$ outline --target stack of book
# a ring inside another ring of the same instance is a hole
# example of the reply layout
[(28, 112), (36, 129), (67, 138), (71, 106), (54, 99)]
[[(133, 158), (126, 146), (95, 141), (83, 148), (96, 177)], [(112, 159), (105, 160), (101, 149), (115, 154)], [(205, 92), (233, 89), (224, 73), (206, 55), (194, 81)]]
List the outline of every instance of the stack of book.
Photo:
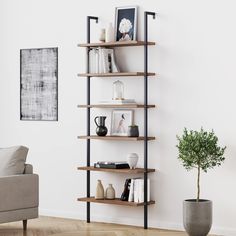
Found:
[(111, 73), (118, 72), (120, 71), (117, 65), (115, 60), (114, 49), (102, 48), (94, 48), (89, 52), (90, 56), (90, 73)]
[[(144, 179), (138, 178), (134, 178), (136, 179), (126, 179), (124, 187), (124, 190), (121, 196), (121, 200), (124, 201), (134, 202), (139, 203), (143, 203), (144, 201)], [(147, 201), (150, 201), (150, 179), (148, 179), (147, 182)]]
[(94, 163), (94, 167), (97, 168), (101, 168), (116, 169), (121, 169), (130, 168), (128, 163), (126, 162), (113, 162), (102, 161)]
[(122, 99), (118, 100), (114, 100), (100, 101), (99, 104), (119, 104), (117, 105), (122, 104), (136, 104), (135, 100), (133, 99)]

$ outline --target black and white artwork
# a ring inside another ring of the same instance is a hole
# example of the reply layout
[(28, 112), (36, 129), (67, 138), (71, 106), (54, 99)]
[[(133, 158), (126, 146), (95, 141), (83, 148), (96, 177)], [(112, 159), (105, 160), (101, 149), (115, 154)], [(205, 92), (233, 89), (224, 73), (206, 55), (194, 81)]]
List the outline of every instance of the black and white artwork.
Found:
[(134, 7), (118, 7), (116, 8), (115, 25), (115, 30), (116, 34), (115, 35), (116, 41), (125, 41), (136, 40), (137, 17), (137, 6), (132, 6)]
[(20, 119), (23, 120), (50, 121), (58, 121), (58, 48), (41, 48), (39, 49), (24, 49), (20, 50), (20, 81)]
[(127, 136), (128, 134), (128, 127), (132, 125), (133, 125), (133, 110), (124, 110), (116, 109), (112, 111), (111, 126), (111, 135), (118, 136)]

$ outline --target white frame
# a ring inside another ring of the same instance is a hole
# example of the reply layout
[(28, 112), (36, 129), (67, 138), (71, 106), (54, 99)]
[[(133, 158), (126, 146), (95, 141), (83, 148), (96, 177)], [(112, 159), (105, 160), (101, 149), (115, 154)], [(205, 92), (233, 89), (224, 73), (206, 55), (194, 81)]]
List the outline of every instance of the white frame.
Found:
[(133, 40), (131, 41), (136, 41), (137, 39), (137, 22), (138, 16), (137, 18), (138, 12), (138, 6), (127, 6), (125, 7), (116, 7), (115, 10), (115, 26), (114, 30), (115, 35), (114, 38), (115, 36), (115, 41), (117, 41), (117, 27), (118, 27), (117, 25), (118, 21), (117, 23), (118, 17), (118, 10), (122, 10), (134, 8), (135, 9), (134, 20), (134, 29)]
[[(111, 136), (128, 136), (128, 126), (133, 125), (134, 117), (134, 112), (133, 110), (123, 109), (125, 110), (119, 109), (114, 109), (113, 111), (112, 109), (111, 120), (111, 130), (110, 132)], [(129, 119), (128, 123), (126, 132), (120, 133), (115, 132), (113, 131), (114, 127), (114, 114), (118, 114), (117, 113), (123, 114), (121, 113), (127, 113), (125, 114), (129, 113), (130, 117), (130, 121)]]

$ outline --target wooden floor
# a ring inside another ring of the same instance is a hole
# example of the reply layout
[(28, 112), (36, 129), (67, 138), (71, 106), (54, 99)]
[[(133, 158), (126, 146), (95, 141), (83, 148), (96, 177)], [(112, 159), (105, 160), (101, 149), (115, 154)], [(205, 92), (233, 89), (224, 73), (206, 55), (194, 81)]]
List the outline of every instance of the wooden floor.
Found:
[(22, 222), (9, 223), (5, 224), (0, 224), (0, 236), (185, 236), (188, 234), (181, 232), (152, 229), (145, 230), (141, 228), (137, 227), (118, 225), (114, 224), (102, 223), (92, 223), (88, 224), (84, 221), (66, 219), (49, 217), (41, 217), (38, 219), (28, 221), (28, 230), (24, 233), (22, 229)]

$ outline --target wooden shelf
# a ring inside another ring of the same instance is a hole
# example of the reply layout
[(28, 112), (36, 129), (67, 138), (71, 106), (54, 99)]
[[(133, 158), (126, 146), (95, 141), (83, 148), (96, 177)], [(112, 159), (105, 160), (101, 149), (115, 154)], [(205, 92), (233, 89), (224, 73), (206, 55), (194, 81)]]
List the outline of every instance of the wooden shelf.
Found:
[[(115, 42), (98, 43), (89, 43), (89, 44), (87, 43), (79, 44), (76, 46), (81, 47), (116, 47), (133, 46), (144, 46), (145, 44), (145, 42), (143, 41), (125, 41), (119, 42), (121, 41), (117, 41)], [(146, 44), (151, 45), (155, 45), (155, 42), (149, 42)]]
[[(143, 72), (116, 72), (114, 73), (80, 73), (76, 76), (81, 77), (124, 77), (139, 76), (143, 76), (146, 74)], [(155, 73), (149, 73), (146, 75), (151, 76), (155, 76)]]
[[(105, 140), (109, 140), (126, 141), (140, 141), (144, 140), (144, 137), (140, 136), (142, 137), (135, 137), (119, 136), (112, 136), (106, 135), (108, 136), (102, 136), (93, 135), (89, 136), (78, 136), (78, 139), (92, 139)], [(153, 140), (155, 140), (155, 137), (148, 137), (148, 141)]]
[[(139, 104), (93, 104), (91, 105), (79, 105), (76, 107), (81, 108), (145, 108), (145, 105)], [(154, 108), (157, 106), (153, 105), (147, 105), (147, 108)]]
[[(96, 203), (109, 204), (117, 205), (130, 206), (136, 207), (138, 206), (142, 206), (145, 204), (143, 203), (139, 203), (124, 201), (119, 200), (121, 199), (109, 200), (106, 199), (102, 200), (98, 200), (93, 197), (88, 198), (86, 197), (82, 198), (78, 198), (77, 200), (79, 201), (88, 202)], [(150, 201), (149, 200), (148, 205), (155, 204), (155, 201)]]
[[(117, 173), (134, 174), (140, 174), (145, 173), (145, 169), (144, 168), (128, 169), (129, 168), (125, 169), (116, 169), (100, 168), (96, 168), (92, 166), (88, 167), (79, 167), (76, 169), (80, 170), (83, 170), (88, 171), (86, 170), (93, 171), (108, 172)], [(155, 169), (147, 169), (147, 173), (155, 172)]]

